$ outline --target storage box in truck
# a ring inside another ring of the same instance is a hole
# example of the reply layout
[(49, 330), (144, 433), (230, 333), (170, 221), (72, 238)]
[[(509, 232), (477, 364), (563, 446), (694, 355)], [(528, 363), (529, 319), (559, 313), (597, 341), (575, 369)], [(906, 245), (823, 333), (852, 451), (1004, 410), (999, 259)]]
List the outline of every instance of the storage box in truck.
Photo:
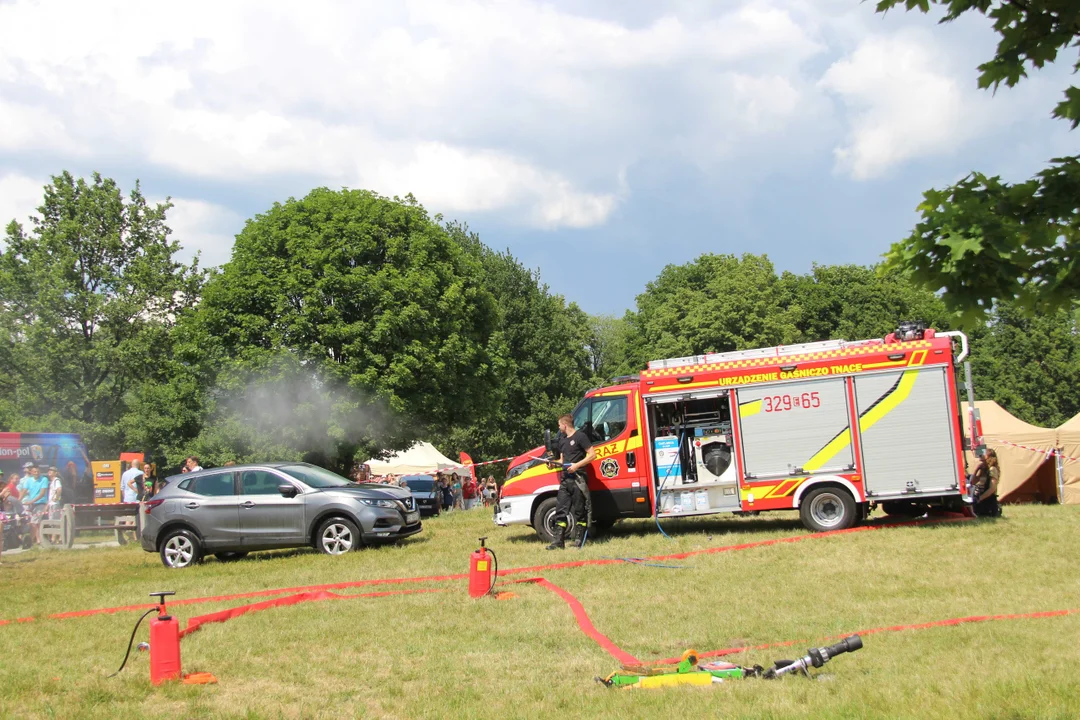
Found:
[[(806, 528), (817, 531), (844, 529), (862, 520), (876, 506), (893, 515), (918, 516), (935, 506), (959, 511), (970, 499), (966, 485), (964, 431), (955, 370), (967, 355), (967, 338), (960, 332), (940, 332), (908, 323), (884, 338), (850, 342), (841, 340), (650, 361), (640, 375), (622, 379), (612, 386), (590, 391), (573, 412), (574, 426), (590, 435), (598, 458), (586, 469), (593, 508), (594, 533), (623, 518), (663, 518), (797, 509)], [(545, 542), (551, 538), (560, 471), (545, 463), (543, 446), (519, 456), (511, 464), (500, 492), (494, 520), (499, 525), (531, 525)]]

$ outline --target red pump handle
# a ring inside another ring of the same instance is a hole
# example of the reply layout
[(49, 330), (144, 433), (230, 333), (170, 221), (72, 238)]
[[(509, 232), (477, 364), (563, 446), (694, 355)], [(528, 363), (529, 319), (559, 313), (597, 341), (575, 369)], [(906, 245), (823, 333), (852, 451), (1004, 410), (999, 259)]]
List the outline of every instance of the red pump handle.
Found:
[(151, 598), (157, 598), (159, 607), (158, 608), (159, 615), (165, 615), (166, 611), (164, 599), (167, 596), (172, 596), (176, 594), (175, 591), (158, 591), (149, 593)]

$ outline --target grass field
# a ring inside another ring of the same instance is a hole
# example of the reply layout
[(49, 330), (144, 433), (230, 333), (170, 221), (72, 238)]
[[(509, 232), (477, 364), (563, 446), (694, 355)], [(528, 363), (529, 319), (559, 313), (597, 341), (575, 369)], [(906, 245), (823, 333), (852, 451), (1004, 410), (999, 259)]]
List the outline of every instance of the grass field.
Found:
[[(836, 659), (813, 680), (739, 681), (707, 688), (615, 692), (593, 681), (619, 665), (579, 630), (566, 603), (544, 588), (517, 584), (514, 599), (470, 601), (463, 582), (444, 582), (444, 593), (310, 603), (260, 612), (202, 629), (182, 641), (184, 670), (214, 672), (219, 685), (150, 687), (147, 655), (137, 654), (118, 678), (106, 678), (119, 665), (136, 613), (0, 626), (0, 713), (5, 717), (111, 718), (300, 717), (748, 717), (1073, 718), (1080, 715), (1080, 616), (995, 622), (867, 636), (863, 651)], [(797, 639), (809, 641), (862, 629), (966, 616), (1080, 608), (1080, 507), (1006, 507), (1006, 518), (880, 530), (689, 558), (679, 570), (625, 564), (548, 571), (542, 574), (578, 597), (598, 629), (627, 651), (645, 660), (673, 656), (692, 646), (700, 651)], [(698, 520), (664, 525), (675, 539), (667, 541), (649, 522), (627, 522), (580, 551), (546, 553), (528, 528), (494, 528), (487, 511), (477, 510), (428, 520), (423, 533), (399, 546), (370, 549), (334, 559), (306, 551), (266, 553), (228, 564), (210, 560), (184, 571), (166, 571), (155, 556), (132, 546), (69, 551), (33, 551), (5, 558), (0, 570), (4, 619), (145, 602), (150, 591), (166, 588), (188, 598), (345, 581), (465, 572), (477, 537), (486, 534), (505, 568), (577, 559), (655, 555), (806, 534), (793, 515)], [(734, 662), (767, 665), (795, 649), (744, 652)], [(250, 601), (178, 606), (180, 620)]]

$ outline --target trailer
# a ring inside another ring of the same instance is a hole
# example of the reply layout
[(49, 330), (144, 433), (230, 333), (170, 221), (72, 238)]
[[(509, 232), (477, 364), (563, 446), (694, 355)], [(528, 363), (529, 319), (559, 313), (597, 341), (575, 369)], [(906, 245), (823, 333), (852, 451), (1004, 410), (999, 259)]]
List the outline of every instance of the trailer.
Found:
[[(851, 342), (843, 340), (655, 360), (640, 373), (613, 386), (590, 391), (573, 412), (574, 424), (593, 440), (597, 458), (586, 470), (593, 508), (594, 530), (603, 530), (621, 518), (646, 517), (666, 518), (797, 509), (804, 525), (815, 532), (851, 527), (878, 507), (895, 516), (919, 516), (933, 507), (961, 510), (972, 501), (966, 485), (965, 440), (955, 370), (969, 352), (966, 335), (907, 324), (884, 338)], [(543, 540), (551, 539), (559, 474), (544, 462), (542, 446), (512, 461), (500, 493), (494, 520), (499, 525), (529, 524)]]
[(109, 504), (65, 504), (58, 520), (43, 520), (41, 526), (42, 544), (47, 547), (62, 547), (66, 549), (72, 548), (79, 534), (86, 533), (113, 532), (119, 545), (126, 545), (128, 541), (128, 533), (132, 533), (132, 539), (137, 541), (137, 519), (140, 503), (113, 503)]

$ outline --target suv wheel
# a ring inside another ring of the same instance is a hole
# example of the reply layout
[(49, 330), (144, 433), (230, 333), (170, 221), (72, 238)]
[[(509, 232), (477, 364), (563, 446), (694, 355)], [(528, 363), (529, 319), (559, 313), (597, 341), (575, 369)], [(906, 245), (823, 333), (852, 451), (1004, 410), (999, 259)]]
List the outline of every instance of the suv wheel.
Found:
[(321, 552), (332, 555), (340, 555), (356, 549), (361, 545), (360, 533), (355, 523), (348, 519), (341, 517), (333, 517), (323, 521), (320, 525), (316, 535), (316, 547)]
[(160, 556), (165, 567), (175, 569), (187, 567), (200, 561), (202, 557), (202, 549), (201, 542), (195, 534), (186, 529), (177, 529), (168, 533), (161, 543)]

